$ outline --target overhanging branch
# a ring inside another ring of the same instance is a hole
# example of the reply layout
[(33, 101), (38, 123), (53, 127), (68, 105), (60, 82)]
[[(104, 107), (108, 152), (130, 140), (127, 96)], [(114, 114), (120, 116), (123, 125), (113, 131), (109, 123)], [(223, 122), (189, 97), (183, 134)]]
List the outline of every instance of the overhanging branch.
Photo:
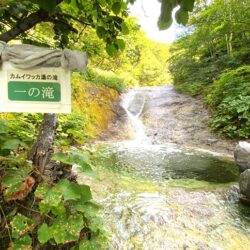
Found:
[(66, 18), (72, 19), (72, 20), (76, 21), (81, 24), (91, 26), (91, 24), (83, 21), (80, 19), (69, 14), (63, 13), (62, 16)]
[(1, 35), (0, 36), (0, 40), (6, 42), (6, 43), (13, 39), (14, 39), (20, 35), (21, 34), (27, 31), (33, 27), (37, 24), (48, 19), (49, 15), (48, 12), (47, 12), (43, 10), (38, 10), (38, 11), (31, 14), (26, 18), (24, 20), (17, 24), (17, 26), (4, 33)]
[[(31, 14), (19, 22), (18, 21), (17, 25), (8, 31), (0, 35), (0, 41), (8, 42), (13, 39), (14, 39), (20, 35), (21, 34), (27, 31), (32, 28), (37, 24), (44, 21), (47, 21), (49, 17), (49, 13), (46, 11), (42, 9), (39, 9), (39, 10)], [(61, 3), (64, 0), (57, 0), (57, 5)]]

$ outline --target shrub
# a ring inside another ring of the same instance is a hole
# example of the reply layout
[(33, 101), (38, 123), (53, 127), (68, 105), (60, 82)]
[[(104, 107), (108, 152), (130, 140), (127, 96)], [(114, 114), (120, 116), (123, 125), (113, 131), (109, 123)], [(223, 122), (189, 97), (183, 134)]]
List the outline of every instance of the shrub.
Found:
[(56, 144), (59, 145), (65, 145), (77, 143), (83, 142), (83, 140), (90, 136), (86, 133), (85, 129), (89, 122), (89, 121), (86, 115), (80, 113), (74, 112), (73, 113), (65, 115), (59, 115), (58, 119), (59, 123), (59, 125), (57, 131), (57, 139)]
[(250, 66), (244, 66), (236, 69), (227, 71), (221, 74), (218, 79), (212, 85), (210, 89), (211, 93), (207, 95), (206, 100), (206, 102), (212, 109), (217, 107), (222, 102), (223, 102), (226, 97), (230, 97), (232, 98), (241, 95), (249, 96), (250, 94)]
[(250, 66), (245, 66), (237, 68), (238, 69), (228, 71), (220, 75), (220, 77), (215, 81), (211, 87), (211, 93), (207, 95), (206, 100), (207, 105), (209, 106), (212, 112), (212, 119), (211, 126), (213, 130), (215, 130), (232, 138), (236, 137), (240, 137), (247, 138), (250, 136)]
[(105, 71), (97, 69), (89, 68), (85, 73), (82, 78), (86, 81), (93, 83), (97, 85), (104, 85), (104, 86), (112, 88), (118, 91), (118, 92), (122, 92), (122, 91), (125, 87), (124, 79), (123, 78), (118, 76), (114, 73), (110, 71)]

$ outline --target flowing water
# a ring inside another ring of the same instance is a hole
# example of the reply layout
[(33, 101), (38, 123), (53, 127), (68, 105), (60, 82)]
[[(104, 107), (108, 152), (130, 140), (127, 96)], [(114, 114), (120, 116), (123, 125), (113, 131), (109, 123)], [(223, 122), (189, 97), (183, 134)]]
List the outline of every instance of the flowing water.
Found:
[[(97, 166), (96, 170), (99, 174), (99, 180), (91, 184), (95, 192), (95, 199), (103, 205), (103, 216), (107, 230), (111, 233), (110, 249), (119, 249), (123, 250), (136, 249), (154, 250), (179, 249), (250, 249), (250, 209), (238, 204), (238, 189), (237, 185), (238, 171), (232, 159), (225, 154), (207, 151), (202, 148), (186, 146), (182, 139), (174, 143), (164, 136), (174, 138), (175, 129), (181, 134), (180, 121), (176, 121), (176, 125), (171, 128), (165, 124), (168, 113), (176, 99), (176, 92), (170, 87), (134, 88), (123, 96), (122, 104), (126, 112), (128, 133), (132, 136), (131, 140), (113, 141), (98, 144), (97, 149), (99, 156), (96, 162)], [(183, 138), (187, 141), (188, 129), (182, 129)], [(186, 116), (183, 123), (190, 118)]]

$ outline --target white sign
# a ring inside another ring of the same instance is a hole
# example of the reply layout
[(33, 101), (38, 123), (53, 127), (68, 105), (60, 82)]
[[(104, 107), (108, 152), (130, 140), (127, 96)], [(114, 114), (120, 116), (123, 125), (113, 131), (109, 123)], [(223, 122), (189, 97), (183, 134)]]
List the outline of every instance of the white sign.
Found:
[(13, 67), (11, 64), (4, 62), (0, 70), (0, 112), (28, 112), (51, 113), (71, 113), (71, 95), (70, 72), (71, 71), (60, 68), (34, 68), (27, 70), (21, 70)]

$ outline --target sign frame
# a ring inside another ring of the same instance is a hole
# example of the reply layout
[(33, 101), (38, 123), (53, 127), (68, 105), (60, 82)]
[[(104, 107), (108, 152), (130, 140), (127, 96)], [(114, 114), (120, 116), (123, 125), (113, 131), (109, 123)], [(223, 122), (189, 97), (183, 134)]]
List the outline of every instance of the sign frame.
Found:
[[(29, 69), (17, 69), (7, 62), (4, 61), (0, 69), (0, 112), (17, 112), (40, 113), (71, 113), (71, 71), (66, 69), (53, 67), (36, 67)], [(16, 92), (20, 91), (20, 95), (9, 92), (10, 90), (14, 91), (13, 88), (17, 88)], [(28, 97), (28, 89), (30, 91)], [(10, 89), (8, 87), (12, 85)]]

